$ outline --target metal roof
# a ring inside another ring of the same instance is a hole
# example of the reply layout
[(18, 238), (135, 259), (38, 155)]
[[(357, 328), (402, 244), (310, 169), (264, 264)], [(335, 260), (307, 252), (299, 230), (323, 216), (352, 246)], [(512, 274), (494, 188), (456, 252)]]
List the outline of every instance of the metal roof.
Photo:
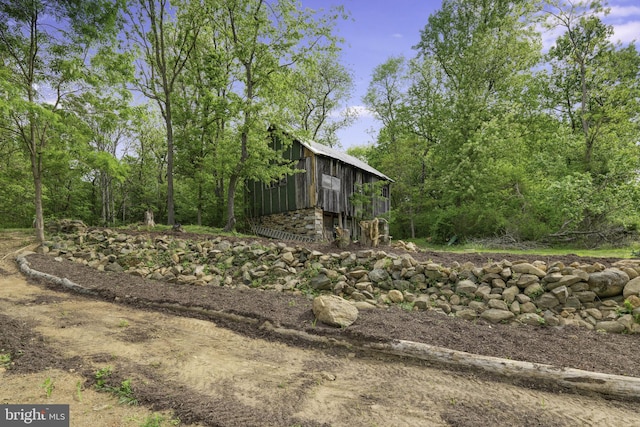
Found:
[(306, 141), (296, 138), (301, 144), (315, 154), (332, 158), (343, 162), (370, 173), (390, 182), (394, 182), (393, 180), (381, 172), (370, 166), (365, 162), (355, 157), (325, 145), (314, 142), (308, 140)]

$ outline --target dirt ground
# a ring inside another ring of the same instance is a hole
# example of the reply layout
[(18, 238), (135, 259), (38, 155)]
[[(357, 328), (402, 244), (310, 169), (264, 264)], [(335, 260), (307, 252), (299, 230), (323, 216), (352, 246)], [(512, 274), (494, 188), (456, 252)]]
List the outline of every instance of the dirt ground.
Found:
[[(101, 273), (71, 262), (56, 262), (50, 256), (30, 255), (31, 268), (69, 279), (95, 291), (95, 296), (83, 296), (24, 278), (14, 263), (15, 252), (31, 243), (21, 233), (0, 233), (0, 355), (10, 354), (11, 361), (0, 369), (0, 403), (70, 403), (72, 426), (205, 425), (210, 426), (572, 426), (640, 425), (637, 403), (576, 394), (554, 386), (505, 379), (421, 362), (291, 339), (285, 341), (259, 326), (265, 322), (318, 335), (364, 342), (406, 339), (473, 353), (629, 376), (640, 376), (639, 337), (631, 335), (608, 335), (585, 330), (492, 325), (479, 321), (472, 323), (428, 312), (409, 312), (399, 309), (361, 311), (358, 321), (349, 328), (336, 330), (315, 323), (309, 298), (265, 291), (173, 285), (115, 273)], [(130, 379), (138, 406), (119, 404), (116, 396), (95, 391), (95, 372), (110, 366), (109, 384), (117, 388), (123, 380)], [(250, 323), (180, 311), (180, 307), (195, 307), (257, 320)], [(420, 254), (436, 261), (437, 254)], [(42, 386), (47, 380), (54, 388)]]

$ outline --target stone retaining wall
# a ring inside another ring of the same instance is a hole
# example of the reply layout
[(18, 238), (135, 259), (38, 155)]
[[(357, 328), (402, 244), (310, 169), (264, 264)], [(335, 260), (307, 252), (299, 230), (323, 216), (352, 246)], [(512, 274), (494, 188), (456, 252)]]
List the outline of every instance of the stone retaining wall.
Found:
[(244, 241), (231, 242), (221, 237), (204, 241), (187, 241), (168, 236), (151, 238), (145, 235), (132, 236), (110, 230), (97, 230), (56, 237), (44, 245), (43, 250), (51, 255), (108, 271), (124, 271), (151, 279), (163, 280), (186, 285), (244, 287), (254, 287), (283, 292), (339, 295), (349, 300), (359, 309), (374, 309), (395, 304), (409, 310), (436, 310), (444, 314), (471, 320), (480, 318), (490, 322), (518, 322), (531, 325), (562, 326), (575, 326), (617, 333), (638, 333), (640, 329), (640, 260), (623, 260), (610, 267), (599, 264), (526, 263), (496, 262), (481, 266), (470, 264), (445, 266), (416, 260), (410, 253), (396, 255), (373, 249), (327, 254), (282, 242), (265, 245)]
[(317, 208), (309, 208), (264, 216), (260, 218), (260, 225), (270, 229), (283, 231), (299, 235), (311, 237), (318, 241), (323, 239), (323, 223), (322, 210)]

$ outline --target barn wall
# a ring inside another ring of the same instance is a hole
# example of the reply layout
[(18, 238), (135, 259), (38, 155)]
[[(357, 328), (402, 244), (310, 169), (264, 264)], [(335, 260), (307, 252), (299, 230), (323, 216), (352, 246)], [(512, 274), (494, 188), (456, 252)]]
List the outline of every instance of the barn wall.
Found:
[[(296, 169), (308, 171), (289, 175), (284, 178), (275, 182), (267, 183), (256, 181), (249, 181), (247, 185), (249, 201), (249, 215), (254, 218), (262, 216), (308, 208), (313, 206), (310, 202), (310, 188), (308, 184), (310, 172), (310, 159), (304, 157), (305, 153), (302, 146), (298, 141), (294, 141), (292, 145), (283, 151), (283, 157), (288, 160), (297, 161)], [(273, 144), (274, 149), (281, 149), (281, 145), (276, 139)]]
[[(302, 235), (311, 235), (317, 238), (330, 238), (334, 227), (339, 226), (349, 229), (353, 239), (359, 239), (360, 229), (357, 218), (381, 216), (390, 210), (389, 184), (387, 182), (384, 198), (381, 193), (375, 197), (372, 205), (366, 206), (364, 212), (358, 211), (351, 200), (357, 186), (378, 181), (378, 177), (334, 158), (318, 155), (295, 140), (292, 145), (282, 153), (285, 158), (296, 162), (296, 169), (305, 171), (293, 174), (275, 183), (248, 182), (250, 207), (248, 214), (265, 227)], [(275, 139), (273, 149), (281, 149), (281, 144)]]
[(385, 190), (377, 190), (383, 191), (387, 194), (371, 194), (373, 201), (372, 205), (364, 207), (365, 212), (358, 212), (357, 207), (350, 201), (356, 190), (366, 184), (371, 184), (381, 181), (378, 177), (334, 159), (317, 156), (316, 161), (316, 176), (318, 200), (316, 205), (328, 213), (342, 214), (344, 218), (365, 216), (370, 217), (376, 217), (387, 213), (390, 209), (389, 184), (385, 184)]

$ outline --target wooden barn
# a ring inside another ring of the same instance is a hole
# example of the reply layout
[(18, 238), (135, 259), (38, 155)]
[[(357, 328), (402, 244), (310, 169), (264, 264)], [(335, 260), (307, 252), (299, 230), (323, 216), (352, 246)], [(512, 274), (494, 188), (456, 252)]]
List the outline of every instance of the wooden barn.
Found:
[[(255, 182), (248, 182), (248, 215), (257, 233), (271, 237), (316, 241), (333, 239), (336, 226), (349, 230), (351, 238), (355, 240), (359, 239), (360, 233), (359, 220), (383, 216), (390, 210), (390, 187), (391, 179), (359, 159), (324, 145), (309, 141), (295, 139), (291, 145), (283, 151), (283, 157), (295, 164), (295, 169), (304, 171), (291, 174), (271, 183)], [(274, 133), (272, 140), (274, 149), (278, 150), (283, 147)], [(388, 225), (385, 220), (380, 223), (385, 224), (388, 236)]]

